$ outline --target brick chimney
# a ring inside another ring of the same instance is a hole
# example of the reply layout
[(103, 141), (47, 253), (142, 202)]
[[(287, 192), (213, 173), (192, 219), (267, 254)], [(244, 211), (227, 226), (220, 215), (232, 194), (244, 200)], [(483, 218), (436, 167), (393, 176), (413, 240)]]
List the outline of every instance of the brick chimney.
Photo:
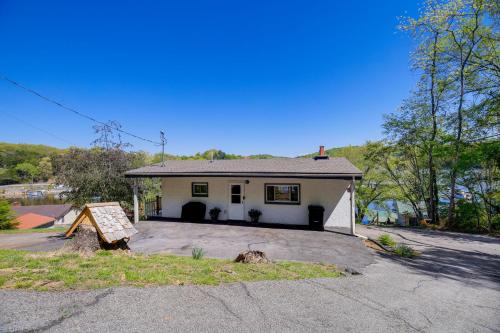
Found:
[(315, 159), (313, 160), (318, 160), (329, 159), (329, 158), (325, 153), (325, 149), (323, 145), (322, 144), (319, 148), (319, 154), (313, 158)]

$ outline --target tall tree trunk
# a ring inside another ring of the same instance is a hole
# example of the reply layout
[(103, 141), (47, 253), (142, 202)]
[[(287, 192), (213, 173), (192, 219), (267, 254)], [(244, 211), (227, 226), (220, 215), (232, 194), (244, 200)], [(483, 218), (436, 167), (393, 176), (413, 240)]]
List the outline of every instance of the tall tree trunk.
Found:
[(458, 41), (453, 31), (450, 31), (453, 40), (458, 48), (460, 53), (460, 85), (459, 104), (457, 110), (457, 131), (455, 141), (455, 147), (450, 180), (450, 203), (448, 213), (448, 225), (453, 227), (455, 223), (455, 207), (456, 183), (458, 171), (457, 169), (460, 156), (462, 142), (463, 118), (463, 110), (465, 98), (465, 71), (469, 64), (469, 60), (471, 55), (479, 42), (480, 38), (476, 41), (476, 32), (479, 27), (479, 17), (482, 6), (474, 7), (474, 27), (470, 33), (470, 43), (465, 53), (464, 52), (464, 44)]
[(463, 117), (463, 107), (465, 91), (464, 74), (465, 65), (466, 64), (462, 63), (460, 74), (460, 96), (459, 103), (457, 111), (457, 132), (455, 140), (455, 145), (450, 181), (450, 203), (448, 213), (448, 225), (452, 228), (455, 224), (455, 213), (456, 199), (455, 201), (456, 191), (457, 166), (460, 155), (460, 149), (462, 137)]
[(429, 210), (428, 214), (433, 224), (439, 222), (438, 209), (438, 200), (437, 185), (436, 172), (433, 157), (433, 149), (436, 141), (437, 129), (437, 115), (438, 103), (436, 100), (435, 88), (436, 90), (436, 75), (437, 47), (439, 34), (437, 31), (434, 35), (432, 60), (431, 71), (431, 89), (430, 87), (431, 101), (432, 129), (428, 153), (429, 184)]

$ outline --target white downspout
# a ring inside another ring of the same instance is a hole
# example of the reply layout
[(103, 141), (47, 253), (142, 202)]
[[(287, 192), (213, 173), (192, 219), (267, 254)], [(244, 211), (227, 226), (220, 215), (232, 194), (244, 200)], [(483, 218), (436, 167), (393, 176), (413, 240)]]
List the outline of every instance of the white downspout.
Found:
[(133, 197), (134, 215), (134, 222), (135, 224), (139, 222), (139, 208), (138, 193), (138, 189), (137, 180), (134, 180), (133, 191)]
[(356, 235), (355, 232), (355, 196), (354, 198), (355, 192), (355, 179), (356, 178), (352, 177), (350, 188), (350, 202), (351, 206), (350, 219), (350, 230), (352, 235)]

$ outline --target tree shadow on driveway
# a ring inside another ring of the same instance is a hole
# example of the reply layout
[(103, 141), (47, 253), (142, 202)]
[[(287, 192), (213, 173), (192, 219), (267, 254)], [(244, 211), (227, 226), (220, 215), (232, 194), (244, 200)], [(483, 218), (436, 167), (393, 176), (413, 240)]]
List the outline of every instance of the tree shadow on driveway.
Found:
[[(405, 227), (376, 227), (376, 229), (385, 232), (395, 234), (403, 238), (407, 238), (408, 235), (411, 239), (412, 234), (424, 237), (433, 243), (428, 245), (434, 245), (434, 241), (437, 240), (446, 242), (451, 241), (459, 243), (465, 243), (478, 242), (486, 244), (496, 244), (500, 247), (500, 238), (481, 234), (470, 234), (461, 232), (445, 231), (434, 230)], [(375, 229), (372, 227), (368, 226), (367, 229)]]
[(411, 259), (403, 258), (393, 254), (380, 254), (385, 258), (399, 263), (421, 274), (427, 275), (437, 279), (445, 277), (471, 285), (484, 286), (489, 286), (493, 283), (496, 288), (500, 289), (500, 256), (477, 252), (463, 251), (440, 247), (427, 249), (418, 256)]

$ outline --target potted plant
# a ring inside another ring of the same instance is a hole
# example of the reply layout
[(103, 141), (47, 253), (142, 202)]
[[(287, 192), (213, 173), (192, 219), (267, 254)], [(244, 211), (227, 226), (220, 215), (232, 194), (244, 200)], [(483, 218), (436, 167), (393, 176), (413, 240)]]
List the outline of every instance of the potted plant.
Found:
[(256, 223), (258, 222), (260, 217), (262, 214), (263, 213), (259, 210), (255, 209), (250, 209), (252, 210), (249, 210), (248, 214), (252, 222)]
[(221, 209), (217, 207), (213, 207), (215, 208), (210, 209), (209, 214), (211, 218), (211, 220), (215, 222), (216, 221), (218, 220), (219, 215), (221, 211)]

